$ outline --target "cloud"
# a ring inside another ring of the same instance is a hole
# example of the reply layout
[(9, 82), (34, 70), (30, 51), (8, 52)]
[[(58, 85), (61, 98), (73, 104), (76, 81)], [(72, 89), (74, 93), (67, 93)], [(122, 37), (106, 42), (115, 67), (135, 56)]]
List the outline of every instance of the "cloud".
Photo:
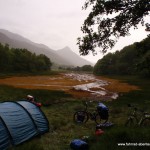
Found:
[[(0, 0), (0, 18), (1, 22), (0, 24), (0, 28), (6, 29), (12, 32), (20, 34), (25, 37), (33, 41), (33, 42), (42, 43), (48, 46), (53, 49), (61, 49), (62, 47), (69, 46), (74, 52), (79, 53), (78, 45), (76, 45), (77, 41), (76, 38), (82, 35), (80, 28), (83, 23), (84, 19), (87, 17), (88, 13), (87, 11), (82, 11), (82, 7), (85, 1), (86, 0)], [(131, 36), (120, 42), (118, 42), (117, 49), (122, 46), (127, 44), (132, 41), (140, 39), (140, 35), (143, 39), (145, 35), (139, 34), (144, 31), (139, 30), (137, 35), (137, 32), (133, 32), (134, 36)], [(103, 55), (101, 53), (97, 56), (93, 57), (92, 55), (83, 57), (89, 60), (96, 61)]]

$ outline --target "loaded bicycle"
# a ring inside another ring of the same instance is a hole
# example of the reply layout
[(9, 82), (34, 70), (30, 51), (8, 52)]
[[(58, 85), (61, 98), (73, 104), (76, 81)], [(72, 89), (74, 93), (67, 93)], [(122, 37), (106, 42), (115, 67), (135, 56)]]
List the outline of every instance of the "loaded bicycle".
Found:
[(128, 107), (131, 108), (132, 111), (131, 112), (127, 119), (126, 123), (125, 121), (125, 126), (149, 126), (150, 128), (150, 113), (147, 112), (143, 110), (139, 109), (136, 107), (130, 104), (128, 104)]
[(92, 112), (88, 110), (88, 106), (90, 106), (87, 104), (92, 103), (90, 102), (92, 101), (88, 102), (87, 101), (83, 103), (84, 105), (85, 106), (83, 110), (79, 110), (74, 113), (73, 118), (74, 122), (79, 123), (86, 123), (89, 119), (95, 121), (96, 124), (100, 124), (101, 122), (103, 124), (107, 122), (108, 120), (109, 115), (108, 114), (108, 109), (103, 103), (99, 103), (96, 109)]

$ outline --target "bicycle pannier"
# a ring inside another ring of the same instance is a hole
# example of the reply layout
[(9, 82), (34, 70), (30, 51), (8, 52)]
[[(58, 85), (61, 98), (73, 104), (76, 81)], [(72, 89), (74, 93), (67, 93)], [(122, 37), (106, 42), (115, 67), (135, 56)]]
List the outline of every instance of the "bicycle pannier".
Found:
[(102, 103), (98, 103), (97, 109), (99, 114), (101, 117), (101, 119), (108, 119), (109, 115), (108, 114), (108, 110), (109, 110), (107, 106)]
[(89, 145), (88, 147), (88, 145), (89, 144), (84, 141), (79, 139), (74, 139), (76, 140), (71, 141), (70, 146), (72, 150), (88, 150)]
[(78, 112), (77, 117), (77, 121), (82, 123), (84, 121), (85, 117), (85, 116), (84, 112)]

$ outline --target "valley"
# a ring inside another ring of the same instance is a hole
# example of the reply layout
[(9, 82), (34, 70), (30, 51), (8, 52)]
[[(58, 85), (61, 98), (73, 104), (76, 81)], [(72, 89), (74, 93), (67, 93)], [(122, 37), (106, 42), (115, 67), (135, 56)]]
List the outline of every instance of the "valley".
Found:
[(77, 73), (61, 73), (57, 75), (43, 76), (30, 76), (18, 77), (20, 76), (11, 77), (3, 79), (0, 79), (0, 84), (5, 85), (12, 86), (17, 88), (30, 89), (35, 89), (54, 90), (58, 90), (63, 91), (72, 95), (76, 98), (81, 98), (86, 97), (97, 100), (99, 99), (108, 100), (117, 99), (119, 95), (119, 93), (122, 93), (131, 91), (139, 89), (137, 86), (130, 85), (126, 83), (121, 82), (118, 80), (95, 76), (93, 74)]

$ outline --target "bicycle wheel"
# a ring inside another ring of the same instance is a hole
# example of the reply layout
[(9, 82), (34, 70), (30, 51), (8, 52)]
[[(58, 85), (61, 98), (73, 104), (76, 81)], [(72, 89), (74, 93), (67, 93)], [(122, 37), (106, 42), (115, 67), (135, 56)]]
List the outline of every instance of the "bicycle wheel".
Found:
[(79, 123), (86, 123), (88, 121), (89, 117), (87, 112), (85, 111), (77, 111), (76, 113), (75, 111), (73, 118), (74, 122)]
[(103, 124), (107, 122), (108, 120), (108, 118), (104, 119), (101, 118), (99, 114), (96, 114), (95, 118), (95, 122), (98, 124)]
[(127, 118), (129, 119), (125, 122), (125, 126), (128, 127), (133, 127), (137, 125), (137, 120), (134, 118)]
[(147, 118), (143, 119), (139, 125), (143, 127), (150, 127), (150, 118)]

